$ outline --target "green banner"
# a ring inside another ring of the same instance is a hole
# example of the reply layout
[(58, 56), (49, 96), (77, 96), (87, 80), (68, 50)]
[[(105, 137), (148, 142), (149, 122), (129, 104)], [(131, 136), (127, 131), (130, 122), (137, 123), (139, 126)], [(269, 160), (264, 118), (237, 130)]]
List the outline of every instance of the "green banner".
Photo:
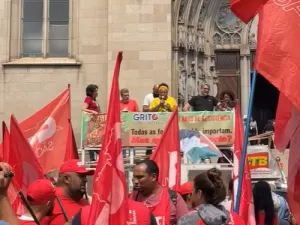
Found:
[[(155, 146), (158, 142), (171, 114), (169, 113), (131, 113), (127, 112), (121, 114), (122, 126), (122, 146)], [(233, 132), (233, 122), (234, 112), (230, 111), (222, 112), (221, 111), (211, 112), (206, 111), (204, 112), (179, 112), (179, 129), (198, 130), (204, 134), (215, 144), (221, 146), (232, 145), (234, 137)], [(81, 138), (83, 147), (97, 147), (101, 146), (102, 141), (105, 130), (106, 114), (94, 115), (83, 113), (82, 120), (82, 127)]]

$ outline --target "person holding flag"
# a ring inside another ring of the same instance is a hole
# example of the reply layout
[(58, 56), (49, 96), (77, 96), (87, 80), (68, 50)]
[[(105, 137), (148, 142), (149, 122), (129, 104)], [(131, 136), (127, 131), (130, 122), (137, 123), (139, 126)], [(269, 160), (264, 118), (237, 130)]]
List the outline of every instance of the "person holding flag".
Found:
[[(47, 179), (39, 179), (29, 185), (26, 197), (27, 197), (27, 201), (34, 214), (41, 225), (43, 224), (46, 225), (48, 221), (47, 221), (46, 217), (51, 216), (54, 208), (55, 193), (55, 189), (51, 182)], [(21, 225), (35, 225), (36, 223), (30, 213), (27, 213), (22, 215), (18, 218)]]
[(144, 160), (135, 166), (133, 170), (133, 175), (134, 191), (131, 193), (129, 198), (136, 201), (144, 203), (148, 207), (155, 217), (158, 225), (175, 225), (180, 218), (188, 212), (187, 207), (184, 201), (180, 195), (176, 191), (172, 191), (167, 187), (161, 186), (158, 182), (159, 173), (159, 169), (156, 163), (152, 160)]
[(211, 169), (198, 175), (194, 178), (194, 182), (193, 195), (192, 197), (194, 202), (197, 206), (194, 211), (192, 211), (183, 217), (178, 221), (177, 225), (223, 225), (227, 224), (234, 225), (245, 225), (245, 224), (241, 217), (236, 214), (232, 212), (227, 211), (220, 203), (224, 201), (226, 197), (226, 189), (221, 177), (221, 171), (215, 168)]
[[(62, 209), (56, 200), (55, 204), (53, 214), (50, 219), (50, 225), (60, 225), (66, 222), (65, 216), (71, 218), (77, 213), (78, 213), (83, 206), (89, 205), (89, 202), (83, 198), (86, 192), (87, 175), (93, 175), (94, 171), (90, 170), (90, 171), (85, 168), (80, 161), (76, 159), (65, 161), (60, 168), (59, 173), (56, 190), (56, 195), (62, 205)], [(63, 209), (65, 212), (64, 214)]]

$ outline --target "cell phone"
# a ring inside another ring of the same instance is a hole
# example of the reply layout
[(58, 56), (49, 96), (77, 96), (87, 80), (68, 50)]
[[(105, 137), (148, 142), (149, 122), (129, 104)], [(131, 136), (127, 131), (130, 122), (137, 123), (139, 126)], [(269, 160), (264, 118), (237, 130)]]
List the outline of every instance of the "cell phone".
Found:
[[(14, 177), (14, 173), (11, 171), (5, 174), (4, 175), (5, 178), (13, 178)], [(2, 171), (2, 168), (0, 168), (0, 171)]]

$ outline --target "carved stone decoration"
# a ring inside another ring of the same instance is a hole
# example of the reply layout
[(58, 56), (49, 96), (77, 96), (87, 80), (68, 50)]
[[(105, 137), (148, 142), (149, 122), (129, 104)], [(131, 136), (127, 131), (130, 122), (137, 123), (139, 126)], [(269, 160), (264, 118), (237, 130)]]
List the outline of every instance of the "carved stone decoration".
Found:
[(187, 72), (185, 68), (184, 59), (185, 58), (180, 58), (179, 65), (179, 84), (178, 103), (179, 107), (183, 107), (185, 103), (186, 87)]
[(197, 9), (201, 1), (202, 0), (194, 0), (192, 3), (191, 8), (189, 14), (189, 24), (193, 24), (193, 20), (195, 16)]
[(250, 49), (256, 49), (257, 41), (257, 33), (259, 17), (258, 14), (250, 23), (250, 27), (248, 33), (249, 31), (248, 36), (248, 41)]
[(178, 26), (178, 46), (181, 47), (185, 47), (186, 45), (186, 29), (184, 25), (182, 24)]
[(181, 0), (179, 10), (179, 14), (178, 21), (179, 23), (183, 23), (185, 22), (184, 19), (184, 13), (187, 6), (188, 0)]
[(199, 94), (200, 89), (200, 85), (204, 83), (209, 83), (209, 80), (212, 86), (213, 84), (213, 74), (210, 74), (209, 71), (205, 71), (203, 64), (204, 60), (204, 58), (203, 60), (204, 54), (199, 53), (195, 51), (194, 57), (199, 59), (198, 60), (199, 64), (197, 66), (196, 61), (193, 61), (189, 62), (189, 66), (187, 70), (186, 67), (185, 63), (186, 58), (180, 58), (178, 68), (179, 72), (178, 74), (179, 78), (178, 95), (178, 102), (179, 108), (183, 107), (188, 101), (192, 96), (195, 96)]
[(198, 75), (198, 79), (202, 80), (203, 81), (207, 80), (206, 79), (205, 73), (204, 70), (203, 65), (201, 62), (198, 66), (198, 72), (199, 70)]
[(222, 44), (225, 45), (230, 45), (231, 43), (231, 38), (230, 34), (226, 33), (224, 33), (222, 37)]
[(205, 43), (204, 37), (204, 33), (203, 29), (198, 27), (197, 31), (196, 46), (196, 50), (199, 52), (203, 52), (204, 50), (204, 41)]
[(221, 42), (222, 39), (220, 34), (219, 33), (215, 33), (213, 37), (213, 44), (216, 45), (221, 45), (222, 41)]
[(193, 79), (197, 78), (196, 77), (195, 62), (196, 61), (192, 61), (190, 70), (190, 74)]
[(233, 33), (231, 40), (232, 38), (232, 44), (237, 45), (241, 44), (241, 37), (239, 33), (235, 33), (234, 35)]
[(237, 18), (232, 12), (229, 4), (225, 4), (227, 5), (222, 5), (219, 9), (217, 16), (216, 23), (217, 27), (222, 31), (226, 33), (234, 33), (239, 32), (242, 30), (243, 26), (243, 24), (240, 19)]
[(188, 49), (194, 50), (196, 46), (196, 34), (193, 26), (188, 26)]
[(205, 16), (208, 6), (208, 5), (211, 0), (201, 0), (203, 1), (202, 6), (200, 11), (199, 22), (200, 23), (202, 23), (204, 20)]
[(249, 45), (250, 49), (256, 49), (257, 41), (256, 35), (253, 33), (251, 35), (250, 33), (249, 40)]

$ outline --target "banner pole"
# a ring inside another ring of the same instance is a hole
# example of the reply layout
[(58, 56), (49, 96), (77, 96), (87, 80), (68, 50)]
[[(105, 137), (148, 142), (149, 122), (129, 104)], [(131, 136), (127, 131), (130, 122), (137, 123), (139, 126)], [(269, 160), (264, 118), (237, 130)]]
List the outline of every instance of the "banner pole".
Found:
[(240, 203), (242, 187), (244, 172), (244, 168), (246, 159), (248, 142), (249, 135), (250, 123), (252, 111), (253, 101), (257, 75), (256, 71), (255, 69), (252, 73), (252, 78), (250, 94), (249, 99), (247, 116), (245, 129), (244, 136), (243, 144), (240, 162), (239, 166), (239, 170), (238, 185), (234, 210), (237, 214), (239, 211)]

